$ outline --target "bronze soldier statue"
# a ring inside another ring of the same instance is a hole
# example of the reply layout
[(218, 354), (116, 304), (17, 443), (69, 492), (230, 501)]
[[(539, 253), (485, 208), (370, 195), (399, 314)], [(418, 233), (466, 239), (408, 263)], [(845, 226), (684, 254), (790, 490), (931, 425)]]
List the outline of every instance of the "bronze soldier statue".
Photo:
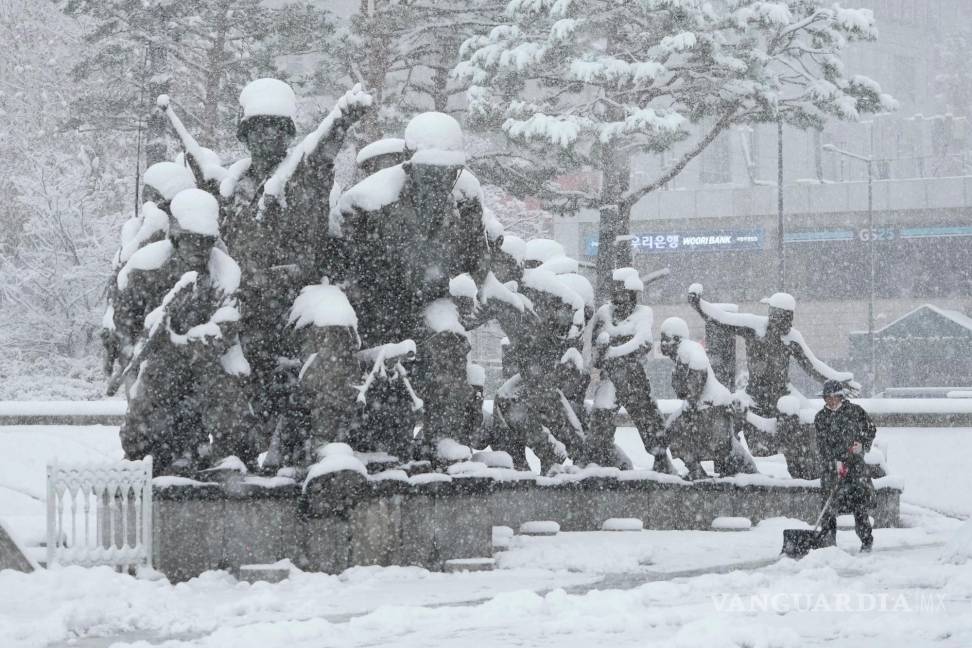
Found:
[(669, 446), (672, 455), (682, 459), (686, 466), (690, 480), (709, 477), (701, 465), (702, 460), (712, 459), (716, 473), (722, 476), (756, 472), (755, 462), (738, 437), (735, 429), (731, 392), (716, 379), (704, 348), (688, 338), (688, 325), (679, 318), (668, 318), (661, 326), (660, 351), (674, 362), (672, 385), (677, 398), (682, 401), (682, 405), (669, 421), (667, 431)]
[[(168, 234), (170, 217), (168, 213), (170, 201), (181, 191), (195, 186), (192, 174), (184, 166), (171, 162), (160, 162), (150, 166), (144, 173), (143, 196), (145, 200), (140, 211), (122, 225), (120, 245), (112, 260), (112, 269), (107, 294), (108, 304), (103, 318), (101, 335), (104, 351), (104, 368), (106, 376), (111, 376), (115, 371), (116, 361), (122, 370), (131, 359), (132, 348), (141, 330), (117, 329), (114, 322), (114, 309), (119, 297), (117, 285), (118, 274), (132, 256), (140, 249), (165, 238)], [(146, 303), (147, 310), (154, 308), (158, 303)], [(125, 384), (127, 394), (131, 382)]]
[[(233, 455), (252, 466), (258, 450), (248, 434), (252, 426), (241, 382), (250, 371), (237, 337), (240, 315), (236, 303), (241, 271), (235, 261), (218, 248), (218, 203), (211, 195), (197, 188), (181, 191), (171, 202), (173, 221), (167, 239), (145, 246), (132, 256), (118, 275), (119, 296), (115, 312), (116, 327), (138, 341), (125, 371), (137, 376), (121, 437), (126, 456), (134, 459), (152, 453), (156, 472), (185, 474)], [(158, 304), (148, 313), (149, 304)]]
[(291, 88), (280, 80), (265, 78), (250, 82), (240, 94), (241, 116), (236, 134), (251, 156), (232, 164), (220, 184), (221, 203), (220, 228), (229, 254), (239, 262), (243, 273), (240, 288), (242, 344), (253, 369), (248, 390), (265, 439), (283, 435), (286, 447), (294, 447), (301, 428), (306, 431), (307, 422), (288, 418), (300, 361), (300, 341), (292, 328), (286, 326), (291, 307), (303, 286), (317, 284), (323, 276), (341, 276), (345, 271), (344, 260), (332, 234), (328, 201), (334, 174), (334, 161), (348, 130), (371, 106), (371, 97), (356, 87), (344, 95), (316, 130), (291, 149), (289, 144), (296, 133), (297, 100)]
[(814, 356), (798, 331), (792, 325), (796, 301), (788, 293), (777, 293), (762, 301), (769, 305), (768, 317), (749, 314), (729, 313), (702, 299), (702, 285), (696, 284), (689, 288), (688, 301), (707, 323), (713, 320), (745, 340), (749, 377), (746, 392), (752, 400), (752, 410), (759, 415), (770, 418), (775, 417), (777, 400), (790, 392), (788, 375), (791, 357), (812, 378), (822, 383), (827, 380), (836, 380), (852, 390), (860, 387), (853, 380), (853, 374), (834, 370)]
[(494, 409), (497, 448), (508, 452), (518, 468), (527, 468), (525, 449), (530, 446), (545, 470), (561, 465), (568, 456), (578, 457), (586, 437), (582, 424), (563, 389), (570, 386), (565, 379), (581, 360), (576, 347), (577, 322), (583, 322), (584, 300), (554, 273), (539, 267), (523, 270), (521, 285), (516, 294), (522, 298), (523, 311), (509, 308), (498, 317), (510, 340), (509, 353), (505, 360), (514, 373), (497, 392)]
[[(745, 398), (739, 399), (741, 408), (750, 410), (739, 417), (750, 447), (757, 456), (781, 452), (787, 457), (792, 477), (816, 478), (816, 452), (812, 442), (812, 430), (806, 425), (795, 424), (792, 415), (780, 415), (778, 404), (781, 398), (797, 394), (788, 382), (791, 357), (811, 377), (819, 382), (835, 380), (843, 384), (848, 393), (857, 393), (860, 387), (851, 373), (837, 371), (815, 357), (798, 330), (792, 326), (795, 304), (793, 297), (785, 293), (777, 293), (763, 300), (769, 307), (768, 316), (728, 312), (702, 299), (702, 286), (695, 283), (689, 290), (688, 301), (708, 324), (712, 323), (745, 341), (749, 379), (745, 389)], [(774, 425), (773, 419), (777, 421), (775, 434), (767, 433), (766, 427)], [(756, 426), (750, 419), (755, 416), (764, 419)]]
[(635, 268), (620, 268), (613, 271), (611, 301), (598, 309), (593, 332), (593, 345), (594, 367), (600, 369), (600, 379), (596, 388), (587, 449), (587, 460), (602, 465), (620, 465), (630, 467), (630, 460), (614, 445), (615, 417), (623, 405), (638, 429), (646, 450), (655, 458), (655, 470), (668, 470), (663, 418), (652, 395), (645, 364), (652, 347), (653, 314), (650, 307), (637, 303), (645, 287)]
[[(404, 136), (409, 161), (377, 171), (344, 193), (339, 204), (341, 234), (348, 251), (349, 279), (348, 296), (357, 315), (363, 351), (412, 339), (416, 348), (414, 360), (405, 359), (403, 366), (409, 378), (407, 387), (403, 381), (394, 398), (385, 398), (383, 408), (392, 408), (394, 420), (407, 421), (412, 415), (414, 401), (408, 391), (409, 385), (422, 404), (420, 457), (435, 459), (440, 440), (451, 439), (466, 443), (470, 441), (469, 401), (477, 399), (477, 390), (468, 382), (467, 359), (470, 347), (464, 322), (468, 318), (464, 306), (473, 303), (487, 272), (488, 240), (478, 181), (465, 168), (463, 136), (457, 121), (441, 113), (422, 113), (411, 120)], [(383, 445), (400, 448), (400, 442), (386, 438)], [(396, 436), (412, 433), (403, 428), (390, 431)], [(380, 419), (389, 418), (378, 412), (371, 412)]]

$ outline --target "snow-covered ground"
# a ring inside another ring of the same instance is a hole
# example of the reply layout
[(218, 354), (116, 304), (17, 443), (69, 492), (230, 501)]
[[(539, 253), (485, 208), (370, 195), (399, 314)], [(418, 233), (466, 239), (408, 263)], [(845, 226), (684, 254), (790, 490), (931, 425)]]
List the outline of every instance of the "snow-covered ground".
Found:
[[(853, 531), (839, 532), (839, 548), (818, 551), (800, 562), (779, 558), (782, 528), (806, 525), (792, 520), (771, 519), (743, 532), (657, 531), (562, 533), (553, 537), (514, 536), (507, 550), (497, 553), (497, 570), (483, 573), (437, 574), (418, 568), (354, 568), (339, 576), (299, 573), (277, 585), (238, 583), (226, 573), (214, 572), (180, 585), (119, 575), (108, 569), (62, 568), (25, 575), (8, 571), (0, 573), (0, 646), (176, 647), (473, 646), (673, 646), (677, 647), (972, 646), (972, 561), (953, 565), (956, 548), (947, 546), (962, 523), (928, 509), (972, 515), (972, 476), (959, 468), (972, 449), (972, 429), (883, 429), (878, 433), (888, 443), (890, 468), (905, 478), (904, 528), (877, 530), (875, 553), (859, 556)], [(43, 530), (44, 464), (55, 455), (72, 461), (120, 456), (115, 428), (94, 426), (84, 428), (0, 427), (0, 516), (27, 544), (35, 544)], [(963, 553), (972, 553), (968, 528)]]

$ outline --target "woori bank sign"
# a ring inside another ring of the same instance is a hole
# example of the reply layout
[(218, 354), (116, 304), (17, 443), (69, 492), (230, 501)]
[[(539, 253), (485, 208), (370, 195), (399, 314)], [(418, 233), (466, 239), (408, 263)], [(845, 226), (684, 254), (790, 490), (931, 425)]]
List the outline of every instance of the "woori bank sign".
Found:
[[(710, 230), (656, 233), (633, 233), (631, 242), (634, 253), (666, 253), (679, 252), (763, 250), (765, 233), (762, 228), (742, 230)], [(599, 245), (598, 236), (590, 236), (585, 241), (585, 255), (596, 257)]]

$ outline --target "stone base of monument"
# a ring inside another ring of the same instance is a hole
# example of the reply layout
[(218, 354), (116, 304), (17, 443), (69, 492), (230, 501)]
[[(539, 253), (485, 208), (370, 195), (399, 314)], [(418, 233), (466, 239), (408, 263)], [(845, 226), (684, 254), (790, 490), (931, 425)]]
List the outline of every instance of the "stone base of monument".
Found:
[(508, 549), (515, 534), (512, 528), (505, 526), (492, 526), (492, 549), (494, 554)]
[(289, 565), (272, 564), (266, 565), (244, 565), (240, 566), (237, 576), (239, 580), (253, 584), (257, 582), (278, 583), (284, 581), (290, 576), (291, 568)]
[(521, 535), (534, 536), (556, 536), (560, 531), (560, 526), (557, 522), (550, 520), (539, 520), (535, 521), (530, 521), (522, 523), (519, 527), (518, 533)]
[(491, 558), (471, 558), (467, 559), (456, 559), (444, 561), (444, 571), (448, 573), (493, 571), (495, 567), (495, 559)]
[(635, 518), (610, 518), (601, 523), (601, 530), (605, 531), (624, 532), (641, 532), (644, 528), (643, 522), (639, 519)]
[(742, 531), (749, 531), (752, 527), (752, 523), (749, 518), (741, 517), (716, 517), (710, 525), (712, 530), (717, 531), (737, 532)]
[[(299, 570), (338, 573), (353, 565), (415, 565), (442, 571), (448, 561), (488, 557), (493, 554), (493, 527), (516, 529), (532, 521), (554, 521), (562, 531), (597, 531), (610, 518), (640, 519), (645, 529), (711, 529), (716, 518), (746, 518), (755, 524), (767, 518), (785, 517), (814, 522), (823, 499), (816, 481), (774, 479), (759, 475), (689, 482), (652, 472), (607, 470), (549, 478), (503, 469), (489, 469), (469, 478), (432, 474), (409, 477), (397, 470), (370, 476), (348, 471), (326, 474), (303, 487), (286, 478), (248, 478), (225, 485), (170, 478), (154, 479), (153, 526), (153, 565), (173, 581), (183, 581), (215, 568), (239, 573), (243, 565), (269, 565), (288, 558)], [(891, 477), (876, 481), (876, 508), (871, 512), (877, 527), (897, 526), (899, 517), (900, 484)]]

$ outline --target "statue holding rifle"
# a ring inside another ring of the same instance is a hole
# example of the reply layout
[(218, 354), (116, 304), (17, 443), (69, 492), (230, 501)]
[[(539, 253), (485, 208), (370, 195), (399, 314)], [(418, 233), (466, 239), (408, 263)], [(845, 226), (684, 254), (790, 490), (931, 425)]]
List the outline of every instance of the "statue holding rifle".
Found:
[[(122, 445), (127, 457), (138, 458), (152, 453), (156, 472), (184, 474), (234, 455), (244, 462), (252, 462), (258, 449), (248, 436), (252, 424), (240, 380), (249, 374), (249, 366), (243, 355), (237, 333), (240, 316), (236, 303), (241, 271), (235, 261), (215, 246), (218, 238), (218, 203), (210, 194), (198, 189), (188, 189), (174, 197), (171, 207), (173, 221), (167, 238), (142, 248), (132, 256), (118, 275), (119, 298), (115, 311), (116, 324), (143, 330), (132, 358), (120, 376), (113, 378), (110, 388), (116, 387), (127, 373), (136, 376), (126, 419), (121, 431)], [(146, 315), (142, 310), (145, 298), (160, 305)]]

